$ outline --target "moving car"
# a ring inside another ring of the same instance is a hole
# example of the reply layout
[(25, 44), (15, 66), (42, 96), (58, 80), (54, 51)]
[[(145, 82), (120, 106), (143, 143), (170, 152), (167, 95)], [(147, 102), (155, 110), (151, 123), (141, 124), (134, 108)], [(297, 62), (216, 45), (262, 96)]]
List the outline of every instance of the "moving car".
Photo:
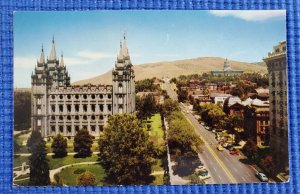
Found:
[(217, 148), (217, 150), (222, 151), (225, 149), (220, 145), (218, 145)]
[(264, 173), (258, 172), (255, 174), (258, 179), (263, 182), (268, 182), (268, 178), (267, 177)]

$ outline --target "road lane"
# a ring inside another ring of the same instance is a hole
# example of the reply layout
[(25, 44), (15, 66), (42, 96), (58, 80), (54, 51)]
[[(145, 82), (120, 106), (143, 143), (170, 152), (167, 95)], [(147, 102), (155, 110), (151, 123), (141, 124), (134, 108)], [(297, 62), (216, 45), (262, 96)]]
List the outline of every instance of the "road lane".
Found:
[[(219, 183), (236, 183), (234, 182), (242, 183), (259, 182), (255, 175), (255, 170), (249, 165), (243, 164), (238, 156), (230, 155), (229, 150), (219, 151), (216, 148), (218, 143), (215, 138), (215, 134), (205, 129), (190, 112), (187, 107), (180, 103), (180, 107), (183, 113), (191, 123), (194, 127), (196, 131), (202, 138), (205, 141), (205, 145), (203, 147), (203, 153), (198, 154), (200, 159), (208, 170), (212, 178), (205, 182), (214, 184)], [(165, 88), (169, 96), (174, 100), (178, 100), (176, 92), (172, 89), (171, 85), (168, 80), (165, 83)]]
[[(218, 144), (217, 140), (215, 138), (215, 134), (210, 131), (206, 130), (197, 120), (191, 113), (187, 112), (188, 111), (186, 107), (184, 107), (181, 103), (181, 107), (184, 111), (183, 112), (189, 120), (194, 126), (197, 131), (199, 132), (200, 136), (206, 140), (212, 143), (214, 151), (219, 158), (224, 159), (222, 162), (230, 172), (235, 178), (239, 182), (245, 183), (254, 182), (259, 182), (259, 181), (255, 175), (256, 172), (250, 165), (244, 164), (240, 161), (240, 157), (231, 155), (228, 150), (224, 149), (224, 151), (219, 151), (215, 148)], [(253, 174), (250, 177), (249, 174)]]

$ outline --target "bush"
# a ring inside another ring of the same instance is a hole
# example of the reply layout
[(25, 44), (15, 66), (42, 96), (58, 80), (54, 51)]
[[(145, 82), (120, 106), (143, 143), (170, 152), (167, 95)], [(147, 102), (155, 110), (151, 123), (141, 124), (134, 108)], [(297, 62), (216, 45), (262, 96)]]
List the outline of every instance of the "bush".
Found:
[(86, 173), (82, 173), (79, 177), (78, 175), (77, 182), (78, 186), (95, 186), (96, 184), (96, 176), (93, 174), (89, 172), (84, 172)]

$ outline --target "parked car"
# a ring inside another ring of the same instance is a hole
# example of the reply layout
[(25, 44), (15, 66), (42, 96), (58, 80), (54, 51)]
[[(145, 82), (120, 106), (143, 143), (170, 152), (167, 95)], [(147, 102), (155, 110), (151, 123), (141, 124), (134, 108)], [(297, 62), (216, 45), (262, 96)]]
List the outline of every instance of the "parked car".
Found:
[(260, 172), (258, 172), (255, 174), (258, 179), (263, 182), (268, 182), (268, 178), (267, 177), (264, 173)]
[(207, 170), (203, 165), (202, 167), (198, 168), (195, 169), (195, 172), (200, 173), (204, 171), (208, 171)]
[(211, 177), (208, 172), (207, 173), (203, 173), (199, 175), (199, 178), (202, 180), (208, 179), (211, 178)]
[(226, 148), (229, 144), (226, 142), (222, 144), (222, 147)]
[(204, 122), (200, 122), (202, 123), (200, 124), (204, 126), (206, 124)]
[(217, 148), (217, 150), (222, 151), (225, 149), (220, 145), (218, 145)]
[(209, 130), (210, 128), (211, 127), (205, 126), (205, 129)]
[(239, 154), (237, 150), (236, 149), (232, 149), (232, 151), (231, 149), (229, 153), (232, 155), (238, 155)]
[(227, 146), (227, 149), (230, 151), (234, 149), (235, 149), (233, 145), (229, 145), (231, 146)]

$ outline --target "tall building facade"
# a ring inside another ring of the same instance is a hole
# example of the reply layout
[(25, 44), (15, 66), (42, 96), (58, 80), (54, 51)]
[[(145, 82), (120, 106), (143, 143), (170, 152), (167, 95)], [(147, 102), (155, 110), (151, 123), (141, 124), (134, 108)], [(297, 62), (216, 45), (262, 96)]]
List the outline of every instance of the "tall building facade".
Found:
[(288, 138), (287, 99), (287, 84), (286, 47), (286, 41), (284, 41), (273, 47), (273, 51), (268, 53), (268, 56), (264, 60), (267, 66), (269, 75), (269, 91), (270, 99), (269, 97), (270, 105), (270, 145), (273, 157), (274, 162), (276, 167), (278, 167), (277, 171), (284, 171), (288, 170), (289, 165), (288, 158)]
[(135, 77), (126, 42), (126, 38), (124, 33), (123, 41), (120, 44), (120, 50), (115, 63), (115, 67), (112, 72), (113, 78), (112, 85), (96, 85), (74, 86), (70, 85), (70, 77), (64, 62), (63, 54), (59, 60), (56, 55), (55, 43), (52, 39), (52, 47), (49, 57), (45, 59), (44, 51), (42, 47), (40, 58), (31, 76), (32, 83), (31, 92), (32, 97), (31, 102), (32, 106), (31, 121), (32, 130), (39, 130), (43, 137), (50, 137), (59, 133), (65, 136), (70, 137), (74, 136), (79, 129), (84, 128), (88, 129), (91, 135), (95, 136), (99, 136), (103, 128), (107, 121), (109, 115), (124, 113), (135, 113)]

